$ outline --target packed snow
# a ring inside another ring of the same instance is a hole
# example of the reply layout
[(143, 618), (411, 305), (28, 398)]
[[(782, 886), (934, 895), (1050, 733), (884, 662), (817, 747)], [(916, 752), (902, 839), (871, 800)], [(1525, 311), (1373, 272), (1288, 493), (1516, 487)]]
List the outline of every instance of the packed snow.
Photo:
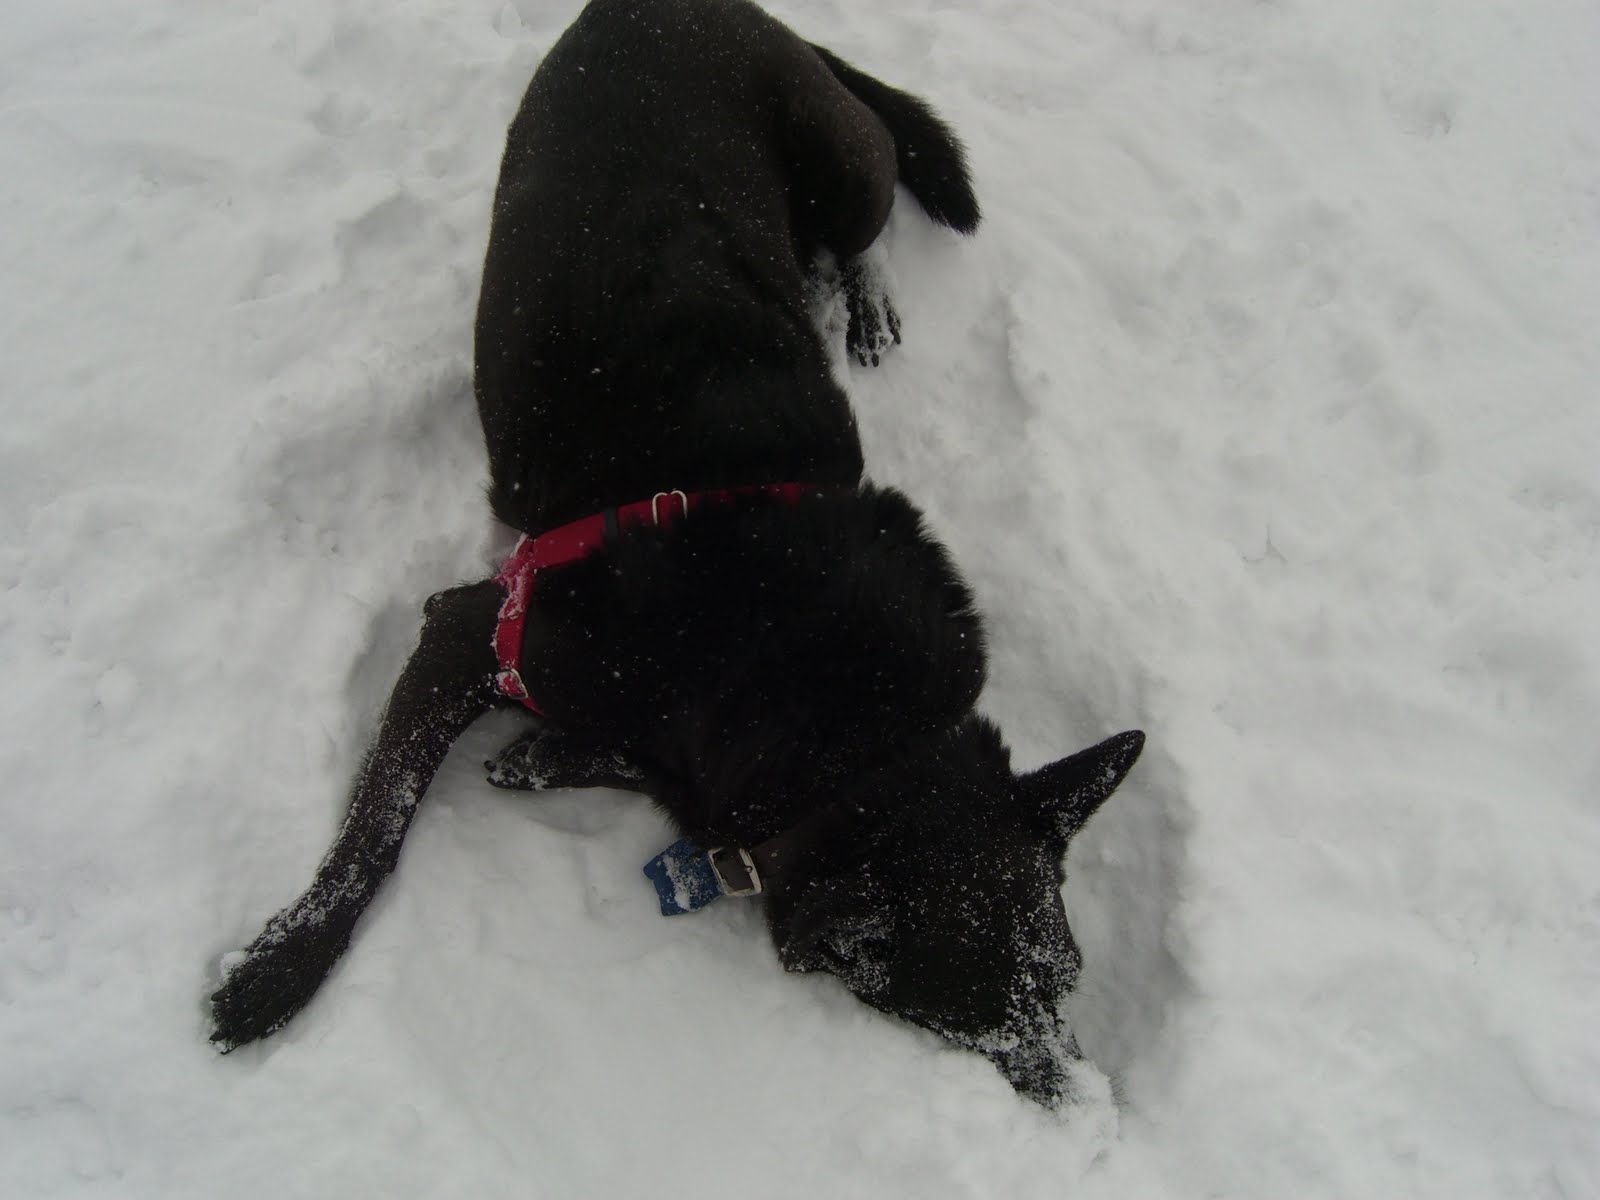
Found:
[(422, 805), (400, 865), (317, 1000), (278, 1036), (223, 1058), (208, 1043), (206, 999), (225, 961), (309, 881), (430, 592), (489, 572), (511, 535), (491, 524), (470, 381), (471, 322), (502, 133), (535, 63), (576, 12), (575, 0), (10, 1), (0, 36), (0, 676), (0, 1194), (10, 1197), (572, 1196), (1331, 1197), (1600, 1197), (1600, 280), (1600, 10), (1588, 1), (912, 0), (891, 5), (785, 0), (771, 7), (804, 34), (935, 103), (968, 141), (987, 223), (965, 243), (902, 202), (883, 241), (906, 340), (876, 370), (837, 360), (862, 418), (871, 475), (923, 503), (989, 615), (994, 666), (984, 700), (1027, 768), (1131, 726), (1151, 737), (1141, 765), (1071, 849), (1066, 904), (1087, 963), (1071, 1012), (1086, 1054), (1075, 1106), (1053, 1115), (1019, 1099), (983, 1059), (864, 1008), (831, 979), (784, 975), (751, 901), (665, 921), (640, 867), (673, 837), (640, 797), (603, 791), (533, 796), (490, 788), (480, 765), (523, 727), (506, 713), (466, 736)]

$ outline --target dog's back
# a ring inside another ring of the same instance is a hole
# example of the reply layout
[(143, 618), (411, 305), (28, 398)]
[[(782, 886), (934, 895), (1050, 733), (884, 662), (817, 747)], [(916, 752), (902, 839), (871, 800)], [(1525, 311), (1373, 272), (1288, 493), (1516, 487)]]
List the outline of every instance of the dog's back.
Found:
[[(492, 507), (505, 523), (531, 532), (666, 488), (691, 490), (788, 480), (847, 485), (858, 482), (863, 464), (855, 424), (808, 311), (807, 274), (819, 249), (855, 255), (880, 231), (893, 196), (897, 133), (923, 177), (908, 176), (936, 217), (964, 229), (978, 220), (959, 145), (925, 105), (818, 51), (746, 0), (593, 0), (540, 66), (510, 129), (496, 200), (478, 315), (476, 389), (490, 457)], [(900, 127), (891, 135), (878, 106)]]

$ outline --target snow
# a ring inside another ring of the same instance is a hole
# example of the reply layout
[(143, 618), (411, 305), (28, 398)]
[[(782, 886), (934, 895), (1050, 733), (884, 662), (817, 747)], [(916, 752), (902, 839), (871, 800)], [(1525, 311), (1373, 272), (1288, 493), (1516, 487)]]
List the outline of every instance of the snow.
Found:
[(469, 375), (471, 318), (502, 131), (536, 62), (576, 9), (551, 0), (183, 5), (174, 0), (12, 0), (0, 39), (0, 390), (0, 729), (0, 1192), (12, 1197), (619, 1196), (725, 1187), (769, 1196), (1592, 1197), (1600, 1194), (1600, 751), (1600, 411), (1600, 95), (1593, 80), (1600, 13), (1588, 2), (1005, 0), (879, 6), (788, 0), (774, 11), (852, 60), (934, 100), (970, 143), (987, 224), (963, 244), (902, 203), (885, 240), (906, 339), (876, 371), (839, 363), (861, 412), (873, 477), (908, 489), (955, 551), (989, 613), (994, 667), (985, 700), (1027, 768), (1134, 725), (1151, 735), (1143, 761), (1070, 852), (1067, 906), (1086, 960), (1072, 1015), (1087, 1054), (1075, 1107), (1052, 1116), (1018, 1099), (983, 1060), (867, 1010), (827, 979), (784, 975), (750, 904), (663, 921), (639, 866), (672, 839), (643, 801), (617, 792), (530, 797), (489, 788), (479, 765), (520, 728), (501, 717), (468, 734), (422, 805), (401, 865), (314, 1005), (271, 1041), (221, 1058), (207, 1044), (204, 1000), (225, 959), (304, 886), (342, 817), (343, 793), (433, 590), (484, 574), (512, 539), (489, 523)]

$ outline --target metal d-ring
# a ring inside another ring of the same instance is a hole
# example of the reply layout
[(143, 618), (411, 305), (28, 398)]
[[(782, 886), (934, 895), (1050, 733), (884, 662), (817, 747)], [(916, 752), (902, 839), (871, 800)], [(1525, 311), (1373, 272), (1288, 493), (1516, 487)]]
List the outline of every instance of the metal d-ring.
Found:
[(682, 490), (675, 490), (656, 493), (651, 500), (651, 512), (653, 523), (659, 528), (662, 524), (659, 502), (664, 498), (676, 498), (679, 503), (682, 516), (686, 518), (688, 514), (688, 497)]

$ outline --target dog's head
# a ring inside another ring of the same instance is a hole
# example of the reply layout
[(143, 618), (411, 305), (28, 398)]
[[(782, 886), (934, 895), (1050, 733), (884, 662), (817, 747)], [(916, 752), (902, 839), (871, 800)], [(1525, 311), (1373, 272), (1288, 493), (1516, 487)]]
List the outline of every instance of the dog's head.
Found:
[(864, 1002), (941, 1034), (990, 1058), (1018, 1091), (1048, 1106), (1064, 1099), (1068, 1065), (1078, 1051), (1058, 1005), (1076, 982), (1081, 960), (1061, 900), (1064, 853), (1072, 836), (1119, 785), (1143, 749), (1143, 733), (1130, 731), (1026, 775), (1013, 775), (1008, 755), (993, 726), (973, 718), (913, 760), (876, 773), (863, 786), (870, 791), (892, 789), (892, 795), (861, 796), (856, 808), (863, 813), (889, 813), (888, 819), (851, 832), (845, 828), (805, 878), (768, 899), (769, 919), (783, 964), (791, 971), (829, 971)]

